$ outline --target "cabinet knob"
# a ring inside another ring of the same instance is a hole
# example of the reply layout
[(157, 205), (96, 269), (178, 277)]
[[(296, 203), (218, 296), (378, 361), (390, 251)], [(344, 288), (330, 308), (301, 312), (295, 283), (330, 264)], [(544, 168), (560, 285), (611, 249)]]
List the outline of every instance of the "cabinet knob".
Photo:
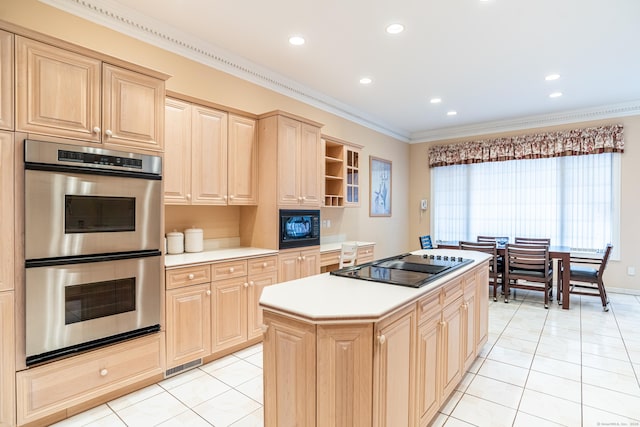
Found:
[(96, 126), (92, 129), (93, 131), (93, 133), (98, 134), (101, 132), (101, 128), (97, 126)]
[(303, 261), (306, 260), (306, 256), (303, 256), (301, 257)]
[(191, 198), (191, 194), (187, 194), (186, 196), (187, 200), (190, 200)]
[(188, 276), (187, 276), (189, 280), (193, 280), (195, 276), (194, 275), (193, 273), (189, 273)]
[(206, 295), (210, 296), (212, 292), (211, 290), (207, 290), (206, 293)]
[(226, 201), (227, 200), (227, 196), (225, 195), (224, 194), (222, 198), (224, 198), (222, 199)]
[(298, 201), (300, 202), (304, 199), (302, 197), (298, 197)]
[(107, 137), (111, 137), (113, 134), (113, 132), (109, 129), (108, 128), (105, 132), (105, 133)]
[(99, 374), (103, 377), (107, 376), (108, 372), (109, 371), (105, 368), (104, 368), (100, 370)]
[(266, 334), (269, 327), (268, 325), (262, 324), (260, 328), (261, 328), (263, 334)]
[(235, 271), (234, 268), (235, 267), (230, 267), (229, 270), (230, 273), (233, 273)]
[(297, 259), (299, 261), (303, 260), (302, 259), (302, 257), (298, 256)]
[(249, 284), (250, 286), (254, 286), (255, 284), (255, 282), (254, 281), (250, 281)]
[(246, 282), (242, 285), (246, 288), (248, 288), (249, 284), (249, 283)]
[(263, 268), (266, 268), (267, 267), (267, 263), (265, 262), (263, 262), (262, 265)]
[(378, 340), (381, 345), (385, 344), (386, 340), (386, 338), (384, 334), (380, 334), (378, 337)]
[(234, 196), (233, 195), (229, 195), (229, 199), (232, 200), (234, 199)]

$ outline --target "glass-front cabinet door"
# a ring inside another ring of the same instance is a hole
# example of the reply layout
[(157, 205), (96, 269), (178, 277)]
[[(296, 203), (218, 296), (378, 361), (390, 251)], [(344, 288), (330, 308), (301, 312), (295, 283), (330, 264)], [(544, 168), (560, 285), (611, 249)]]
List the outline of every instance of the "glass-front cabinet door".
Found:
[(346, 198), (345, 205), (360, 206), (359, 189), (359, 151), (352, 150), (347, 147), (346, 154), (347, 159), (346, 166)]

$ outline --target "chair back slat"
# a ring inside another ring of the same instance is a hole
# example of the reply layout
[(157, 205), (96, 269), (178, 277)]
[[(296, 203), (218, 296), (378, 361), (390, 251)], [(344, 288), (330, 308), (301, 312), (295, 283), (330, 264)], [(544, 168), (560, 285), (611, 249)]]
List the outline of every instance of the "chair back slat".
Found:
[(516, 237), (514, 241), (517, 244), (541, 245), (545, 245), (549, 247), (551, 239), (549, 238), (536, 238), (520, 237)]
[(419, 239), (421, 249), (431, 249), (433, 248), (431, 239), (430, 235), (423, 235), (425, 236), (420, 236)]
[(548, 246), (533, 245), (525, 244), (508, 244), (506, 247), (506, 251), (507, 265), (509, 269), (520, 269), (546, 271), (550, 265), (549, 258)]
[(342, 243), (341, 248), (341, 252), (340, 259), (339, 268), (354, 266), (356, 262), (357, 256), (357, 249), (358, 247), (356, 243)]

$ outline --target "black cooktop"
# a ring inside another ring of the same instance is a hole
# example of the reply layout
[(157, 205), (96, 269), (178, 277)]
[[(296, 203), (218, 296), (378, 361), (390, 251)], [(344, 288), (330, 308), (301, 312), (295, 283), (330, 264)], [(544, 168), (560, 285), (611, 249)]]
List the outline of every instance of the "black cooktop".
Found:
[(473, 262), (473, 260), (460, 257), (436, 255), (416, 255), (408, 253), (356, 266), (333, 271), (329, 274), (344, 277), (372, 281), (396, 285), (418, 288), (447, 274), (458, 268)]

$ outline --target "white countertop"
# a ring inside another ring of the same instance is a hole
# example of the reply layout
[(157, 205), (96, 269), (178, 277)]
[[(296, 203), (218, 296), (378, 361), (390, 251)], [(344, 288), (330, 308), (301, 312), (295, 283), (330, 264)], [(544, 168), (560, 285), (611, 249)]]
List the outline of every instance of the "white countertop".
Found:
[(276, 250), (248, 247), (237, 247), (235, 248), (226, 248), (207, 250), (195, 253), (185, 253), (173, 255), (165, 255), (165, 266), (166, 268), (183, 266), (193, 264), (207, 263), (211, 262), (229, 260), (240, 258), (248, 258), (269, 255), (275, 255), (279, 252)]
[(469, 270), (479, 263), (490, 258), (487, 254), (479, 252), (441, 249), (413, 251), (414, 254), (454, 255), (474, 259), (474, 263), (462, 267), (447, 275), (420, 288), (413, 288), (335, 276), (326, 273), (270, 286), (263, 289), (259, 305), (271, 310), (319, 322), (340, 320), (346, 322), (351, 321), (376, 320), (416, 299), (453, 278)]
[(320, 249), (321, 253), (326, 252), (334, 251), (338, 251), (342, 249), (341, 248), (342, 243), (354, 243), (360, 246), (375, 245), (375, 242), (353, 241), (346, 241), (342, 242), (326, 243), (320, 245)]

